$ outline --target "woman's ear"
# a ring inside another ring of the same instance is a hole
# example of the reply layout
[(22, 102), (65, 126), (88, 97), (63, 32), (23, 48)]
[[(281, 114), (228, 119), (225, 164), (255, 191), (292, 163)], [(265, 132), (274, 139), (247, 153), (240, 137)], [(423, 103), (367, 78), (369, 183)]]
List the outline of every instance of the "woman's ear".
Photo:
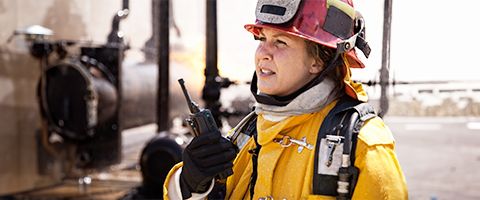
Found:
[(324, 66), (324, 62), (320, 59), (313, 59), (312, 64), (311, 64), (309, 72), (313, 74), (317, 74), (321, 72), (322, 71), (323, 71)]

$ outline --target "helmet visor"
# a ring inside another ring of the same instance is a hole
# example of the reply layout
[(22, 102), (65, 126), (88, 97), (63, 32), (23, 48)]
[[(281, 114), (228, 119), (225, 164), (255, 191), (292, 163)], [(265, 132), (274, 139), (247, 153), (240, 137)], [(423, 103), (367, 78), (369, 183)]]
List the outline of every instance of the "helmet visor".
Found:
[(275, 24), (283, 24), (291, 20), (295, 15), (300, 6), (301, 0), (258, 0), (256, 8), (256, 19), (264, 23)]

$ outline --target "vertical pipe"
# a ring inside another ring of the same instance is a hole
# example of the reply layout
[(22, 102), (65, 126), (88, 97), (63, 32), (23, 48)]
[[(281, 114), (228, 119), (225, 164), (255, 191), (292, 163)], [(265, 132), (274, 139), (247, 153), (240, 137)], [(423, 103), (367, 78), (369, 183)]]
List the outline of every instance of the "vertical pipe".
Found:
[(122, 3), (122, 10), (128, 10), (129, 8), (129, 0), (123, 0)]
[(380, 111), (379, 116), (382, 117), (387, 113), (389, 107), (388, 96), (389, 79), (390, 59), (390, 45), (391, 29), (392, 7), (392, 0), (384, 0), (384, 17), (383, 32), (382, 55), (382, 64), (380, 72), (380, 82), (381, 90), (380, 107)]
[(158, 81), (157, 106), (157, 118), (158, 132), (165, 131), (169, 129), (169, 122), (170, 124), (169, 115), (169, 0), (157, 0), (157, 12), (155, 12), (158, 16), (156, 19), (157, 26), (153, 27), (158, 27), (154, 35), (156, 43), (155, 43), (157, 50), (157, 62), (159, 70)]
[(207, 0), (206, 11), (206, 39), (207, 43), (206, 50), (206, 61), (205, 76), (210, 78), (218, 76), (217, 59), (217, 10), (216, 12), (217, 6), (217, 0)]
[(204, 73), (205, 75), (205, 84), (202, 93), (202, 98), (205, 103), (205, 107), (211, 111), (213, 115), (218, 127), (222, 126), (220, 119), (221, 112), (220, 111), (221, 103), (219, 102), (220, 96), (220, 88), (221, 90), (220, 82), (218, 79), (219, 76), (217, 62), (217, 0), (206, 0), (206, 64)]

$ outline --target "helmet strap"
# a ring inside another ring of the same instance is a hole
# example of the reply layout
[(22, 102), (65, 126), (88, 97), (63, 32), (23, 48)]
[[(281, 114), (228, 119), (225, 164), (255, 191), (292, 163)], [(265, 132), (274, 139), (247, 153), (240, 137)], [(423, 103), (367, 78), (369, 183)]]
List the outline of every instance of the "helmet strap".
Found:
[(359, 13), (356, 15), (358, 15), (356, 19), (355, 20), (355, 29), (354, 27), (355, 32), (352, 36), (337, 43), (337, 51), (341, 50), (340, 51), (340, 53), (344, 53), (349, 51), (356, 47), (368, 58), (371, 51), (371, 49), (365, 39), (365, 24), (363, 19)]
[(337, 66), (341, 64), (342, 60), (340, 54), (337, 48), (335, 55), (327, 64), (325, 69), (315, 78), (299, 89), (293, 93), (289, 95), (285, 96), (280, 96), (270, 95), (263, 93), (259, 92), (257, 86), (257, 77), (255, 73), (254, 74), (251, 83), (250, 89), (254, 97), (258, 103), (269, 105), (280, 106), (285, 106), (288, 104), (299, 95), (318, 84), (324, 80), (327, 74)]

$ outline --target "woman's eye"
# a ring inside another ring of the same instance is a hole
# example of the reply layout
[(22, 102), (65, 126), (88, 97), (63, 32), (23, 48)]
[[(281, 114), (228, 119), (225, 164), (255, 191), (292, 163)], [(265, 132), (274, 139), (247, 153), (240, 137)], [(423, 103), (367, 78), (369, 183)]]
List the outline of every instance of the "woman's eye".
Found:
[(254, 36), (254, 39), (260, 41), (264, 41), (267, 39), (265, 37), (259, 36)]
[(277, 40), (274, 42), (278, 45), (287, 45), (287, 43), (282, 40)]

